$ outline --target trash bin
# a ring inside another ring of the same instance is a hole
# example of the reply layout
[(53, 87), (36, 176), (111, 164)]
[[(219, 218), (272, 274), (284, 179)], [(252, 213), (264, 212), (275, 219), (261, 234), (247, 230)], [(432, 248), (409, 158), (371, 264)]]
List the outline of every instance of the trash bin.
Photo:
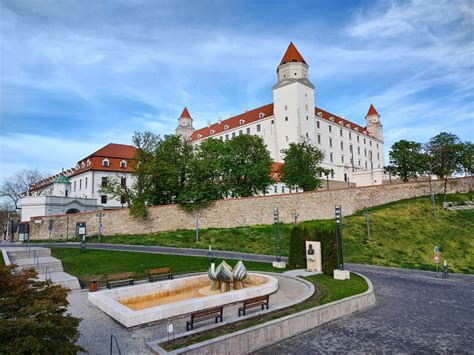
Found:
[(96, 292), (97, 290), (97, 279), (91, 279), (90, 284), (90, 292)]

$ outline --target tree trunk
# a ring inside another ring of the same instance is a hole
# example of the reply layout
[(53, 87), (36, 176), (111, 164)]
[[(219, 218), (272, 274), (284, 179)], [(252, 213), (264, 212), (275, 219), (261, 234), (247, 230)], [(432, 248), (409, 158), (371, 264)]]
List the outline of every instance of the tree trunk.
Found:
[(447, 181), (448, 177), (446, 176), (445, 175), (444, 188), (444, 201), (446, 202), (447, 184)]

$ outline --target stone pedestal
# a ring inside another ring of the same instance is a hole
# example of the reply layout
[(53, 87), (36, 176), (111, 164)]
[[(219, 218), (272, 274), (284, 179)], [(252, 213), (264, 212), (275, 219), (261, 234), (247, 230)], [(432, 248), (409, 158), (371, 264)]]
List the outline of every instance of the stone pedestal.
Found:
[(310, 241), (306, 241), (306, 249), (307, 269), (310, 271), (322, 272), (322, 267), (321, 248), (321, 244), (320, 242)]
[(350, 272), (347, 270), (343, 270), (335, 269), (334, 272), (334, 279), (339, 280), (343, 280), (350, 279)]
[(282, 261), (279, 262), (275, 261), (273, 263), (273, 267), (277, 268), (282, 269), (286, 268), (286, 263)]

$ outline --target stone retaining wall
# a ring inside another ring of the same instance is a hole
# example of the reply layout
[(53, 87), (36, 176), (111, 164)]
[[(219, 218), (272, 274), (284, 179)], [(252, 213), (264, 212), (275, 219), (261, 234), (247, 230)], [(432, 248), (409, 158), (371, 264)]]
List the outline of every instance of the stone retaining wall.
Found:
[(368, 290), (364, 293), (333, 302), (281, 318), (259, 325), (206, 341), (188, 346), (168, 353), (157, 344), (167, 339), (162, 339), (156, 342), (148, 343), (148, 345), (153, 352), (161, 354), (247, 354), (309, 330), (313, 328), (338, 318), (350, 315), (356, 312), (364, 310), (373, 305), (376, 301), (373, 286), (370, 280), (363, 275), (357, 274), (364, 278), (368, 285)]
[[(298, 211), (300, 221), (320, 219), (329, 219), (334, 217), (334, 204), (341, 204), (344, 215), (350, 215), (364, 208), (380, 205), (399, 200), (428, 195), (430, 191), (428, 182), (408, 183), (328, 190), (271, 196), (265, 196), (217, 201), (213, 206), (201, 212), (199, 223), (200, 228), (226, 228), (273, 223), (273, 209), (278, 206), (282, 223), (293, 221), (292, 213)], [(103, 211), (102, 223), (103, 227), (102, 231), (103, 235), (128, 234), (144, 234), (181, 229), (195, 229), (195, 217), (185, 212), (177, 205), (149, 207), (149, 217), (146, 221), (139, 218), (130, 217), (128, 209)], [(76, 222), (87, 222), (87, 235), (98, 235), (98, 217), (96, 213), (86, 213), (32, 218), (30, 225), (30, 239), (48, 239), (48, 219), (54, 219), (52, 232), (50, 237), (56, 239), (74, 236)], [(448, 183), (448, 193), (473, 191), (474, 177), (450, 179)], [(432, 188), (435, 193), (443, 193), (444, 181), (432, 181)]]

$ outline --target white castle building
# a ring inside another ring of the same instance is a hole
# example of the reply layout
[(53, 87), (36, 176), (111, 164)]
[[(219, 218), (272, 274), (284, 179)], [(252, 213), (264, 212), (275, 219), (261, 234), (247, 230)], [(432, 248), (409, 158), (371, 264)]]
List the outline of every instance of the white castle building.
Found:
[[(333, 170), (332, 180), (354, 183), (358, 186), (382, 184), (384, 159), (383, 128), (379, 115), (372, 104), (365, 118), (365, 128), (315, 106), (315, 88), (309, 78), (309, 65), (291, 42), (277, 69), (277, 82), (273, 87), (273, 103), (268, 104), (218, 122), (196, 130), (193, 126), (193, 121), (186, 107), (179, 118), (176, 134), (196, 145), (208, 138), (227, 140), (242, 134), (253, 134), (262, 137), (275, 163), (282, 163), (284, 158), (282, 150), (287, 149), (290, 143), (306, 141), (319, 148), (326, 154), (322, 166)], [(280, 183), (281, 187), (269, 191), (269, 193), (281, 193), (285, 187)]]

